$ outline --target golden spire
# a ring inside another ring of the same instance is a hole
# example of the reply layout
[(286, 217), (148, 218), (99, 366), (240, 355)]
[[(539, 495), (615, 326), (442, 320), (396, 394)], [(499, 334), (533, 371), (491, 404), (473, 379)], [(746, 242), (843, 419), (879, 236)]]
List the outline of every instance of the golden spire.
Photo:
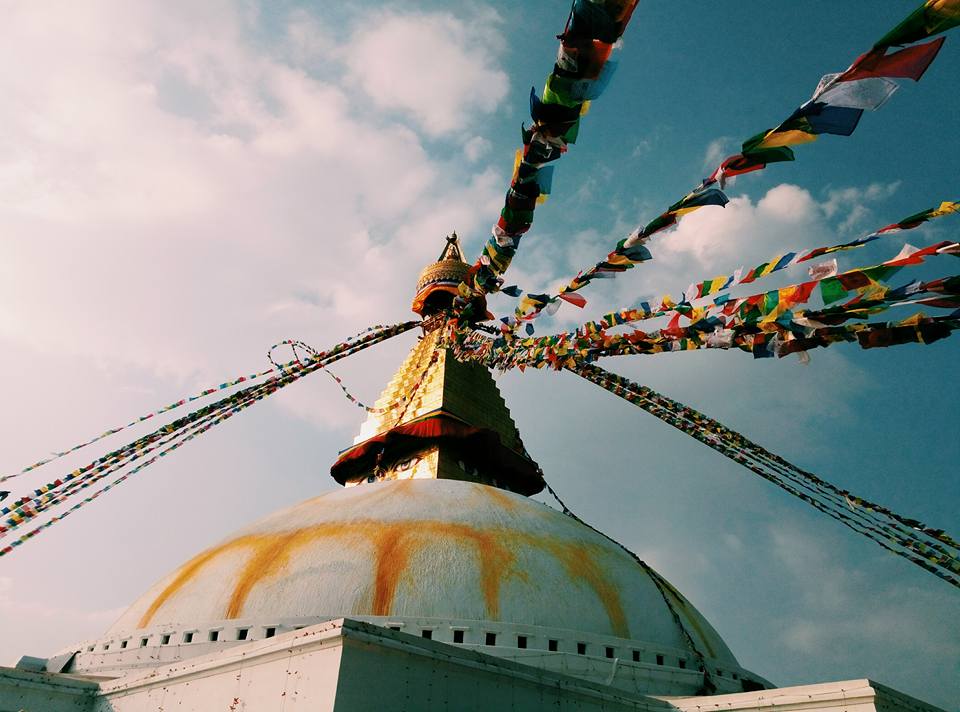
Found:
[(412, 305), (412, 310), (421, 316), (426, 317), (439, 311), (450, 308), (454, 297), (458, 294), (457, 287), (466, 278), (470, 265), (465, 261), (457, 234), (454, 232), (446, 238), (446, 244), (437, 261), (423, 269), (417, 282), (416, 293)]
[[(446, 328), (428, 328), (425, 323), (425, 332), (388, 384), (362, 426), (353, 446), (342, 452), (330, 472), (337, 481), (348, 486), (385, 479), (455, 479), (479, 482), (528, 495), (541, 491), (544, 486), (538, 465), (527, 455), (516, 426), (490, 372), (478, 364), (459, 362), (445, 340)], [(439, 259), (421, 272), (412, 309), (426, 319), (445, 321), (443, 314), (452, 304), (453, 295), (469, 268), (463, 257), (456, 233), (449, 236)]]

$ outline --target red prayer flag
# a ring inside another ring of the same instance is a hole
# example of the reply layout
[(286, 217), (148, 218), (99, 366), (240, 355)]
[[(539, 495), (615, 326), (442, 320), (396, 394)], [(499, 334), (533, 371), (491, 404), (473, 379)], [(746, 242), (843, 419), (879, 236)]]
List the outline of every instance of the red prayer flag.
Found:
[(784, 301), (787, 308), (797, 304), (805, 303), (809, 300), (813, 290), (818, 283), (817, 279), (799, 284), (792, 288)]
[(682, 336), (684, 332), (682, 328), (680, 327), (679, 322), (681, 315), (680, 313), (676, 313), (669, 322), (666, 328), (662, 330), (662, 334), (673, 336)]
[(909, 78), (918, 82), (928, 67), (936, 57), (946, 37), (942, 37), (931, 42), (906, 48), (888, 55), (885, 48), (876, 48), (859, 57), (848, 70), (839, 77), (837, 81), (851, 81), (873, 77), (892, 77)]
[(586, 299), (581, 295), (574, 293), (559, 293), (559, 298), (578, 307), (583, 308), (586, 304)]
[(852, 271), (837, 275), (836, 278), (844, 289), (848, 291), (868, 286), (871, 280), (861, 271)]

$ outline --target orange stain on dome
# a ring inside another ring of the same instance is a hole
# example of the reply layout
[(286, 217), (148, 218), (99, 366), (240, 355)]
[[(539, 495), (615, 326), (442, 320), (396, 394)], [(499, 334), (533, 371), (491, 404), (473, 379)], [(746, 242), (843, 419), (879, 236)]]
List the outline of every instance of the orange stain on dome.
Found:
[(562, 543), (544, 539), (542, 543), (563, 565), (569, 577), (582, 581), (592, 589), (604, 607), (614, 635), (621, 638), (630, 638), (629, 628), (618, 588), (606, 578), (598, 562), (598, 557), (605, 551), (599, 546), (580, 543)]
[(375, 557), (373, 595), (371, 615), (390, 616), (402, 578), (414, 557), (428, 551), (438, 541), (455, 542), (461, 546), (468, 545), (477, 552), (479, 560), (479, 582), (488, 618), (496, 620), (499, 615), (499, 599), (503, 580), (510, 575), (523, 575), (514, 568), (515, 556), (502, 544), (508, 533), (498, 530), (483, 530), (463, 524), (427, 520), (413, 523), (403, 522), (380, 526), (370, 533), (374, 545)]
[[(195, 576), (204, 565), (217, 556), (235, 547), (224, 546), (208, 550), (198, 555), (181, 567), (174, 578), (154, 600), (139, 620), (137, 628), (145, 628), (152, 619), (161, 606)], [(239, 542), (246, 537), (230, 542), (239, 548)]]
[(242, 536), (201, 553), (182, 567), (171, 581), (150, 605), (139, 621), (138, 628), (144, 628), (149, 624), (161, 606), (175, 595), (197, 575), (204, 566), (220, 555), (237, 550), (250, 549), (252, 553), (241, 572), (232, 592), (224, 617), (228, 619), (238, 617), (247, 597), (254, 586), (267, 576), (277, 573), (286, 565), (295, 546), (299, 546), (318, 538), (345, 534), (347, 528), (343, 523), (317, 525), (310, 528), (278, 533), (248, 535)]
[(514, 498), (510, 496), (503, 491), (494, 487), (483, 485), (476, 485), (474, 490), (479, 492), (498, 505), (507, 510), (513, 511), (517, 509), (519, 502)]
[(420, 548), (408, 528), (394, 525), (380, 528), (373, 536), (375, 556), (374, 587), (372, 606), (372, 615), (384, 616), (390, 614), (400, 580), (408, 565), (415, 548)]
[(351, 522), (323, 523), (290, 531), (245, 535), (203, 552), (183, 566), (141, 617), (138, 627), (145, 628), (162, 606), (192, 581), (205, 566), (221, 555), (238, 550), (249, 550), (250, 554), (241, 568), (224, 613), (226, 620), (240, 617), (249, 595), (258, 584), (281, 575), (298, 549), (323, 539), (341, 538), (344, 545), (371, 547), (373, 556), (371, 615), (384, 616), (391, 614), (403, 578), (409, 571), (411, 561), (418, 555), (427, 555), (439, 540), (474, 550), (478, 558), (478, 578), (488, 620), (498, 620), (500, 613), (500, 594), (504, 581), (511, 575), (526, 581), (526, 574), (516, 568), (515, 550), (521, 546), (543, 549), (553, 555), (564, 567), (570, 577), (582, 581), (592, 588), (604, 606), (615, 635), (630, 637), (618, 590), (604, 575), (595, 557), (600, 550), (574, 541), (553, 539), (502, 528), (481, 529), (467, 524), (428, 520), (406, 520), (394, 522), (360, 520)]
[(322, 528), (302, 529), (278, 535), (265, 536), (254, 544), (254, 552), (247, 561), (232, 592), (226, 611), (225, 618), (230, 619), (239, 617), (248, 596), (257, 583), (281, 572), (288, 562), (291, 555), (295, 549), (323, 536), (334, 536), (346, 534), (343, 528), (327, 525)]

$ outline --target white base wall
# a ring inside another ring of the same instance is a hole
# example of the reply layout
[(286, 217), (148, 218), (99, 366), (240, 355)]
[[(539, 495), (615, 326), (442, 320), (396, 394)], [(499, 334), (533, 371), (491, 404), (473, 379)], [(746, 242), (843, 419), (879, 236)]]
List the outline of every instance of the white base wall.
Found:
[(363, 622), (341, 619), (152, 669), (135, 668), (110, 680), (0, 668), (0, 712), (340, 712), (344, 711), (411, 712), (444, 709), (469, 711), (550, 709), (562, 712), (623, 712), (629, 710), (656, 712), (939, 712), (936, 708), (865, 679), (704, 697), (652, 698), (458, 646), (428, 640)]

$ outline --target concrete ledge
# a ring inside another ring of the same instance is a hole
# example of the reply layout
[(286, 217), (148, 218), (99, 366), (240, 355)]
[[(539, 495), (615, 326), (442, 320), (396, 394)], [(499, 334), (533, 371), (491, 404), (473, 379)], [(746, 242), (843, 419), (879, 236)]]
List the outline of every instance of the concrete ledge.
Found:
[(90, 709), (99, 691), (98, 681), (78, 676), (44, 672), (29, 671), (6, 667), (0, 667), (0, 712), (85, 712)]
[(940, 709), (868, 679), (850, 680), (789, 687), (707, 697), (660, 697), (684, 712), (755, 712), (827, 712), (835, 709), (844, 712), (945, 712)]

